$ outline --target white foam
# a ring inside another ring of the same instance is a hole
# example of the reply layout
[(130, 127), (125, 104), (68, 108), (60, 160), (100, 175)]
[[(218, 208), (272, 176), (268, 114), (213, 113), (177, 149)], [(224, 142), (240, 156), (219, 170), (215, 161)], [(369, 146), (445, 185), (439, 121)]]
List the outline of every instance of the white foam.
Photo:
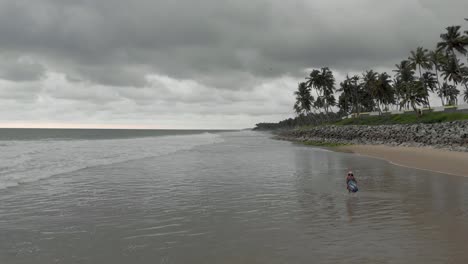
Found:
[(33, 141), (3, 141), (0, 145), (0, 189), (16, 186), (22, 183), (32, 182), (59, 174), (94, 166), (110, 164), (132, 160), (169, 154), (182, 150), (189, 150), (196, 146), (221, 142), (222, 138), (218, 134), (204, 133), (203, 134), (166, 136), (126, 139), (90, 140), (55, 140)]

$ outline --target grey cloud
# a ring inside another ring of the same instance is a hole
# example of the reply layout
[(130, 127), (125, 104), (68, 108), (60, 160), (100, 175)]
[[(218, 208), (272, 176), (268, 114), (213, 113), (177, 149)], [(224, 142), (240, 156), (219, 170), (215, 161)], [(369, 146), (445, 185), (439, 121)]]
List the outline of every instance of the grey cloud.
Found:
[(34, 81), (40, 79), (45, 73), (45, 69), (43, 65), (30, 61), (26, 58), (21, 58), (14, 56), (4, 55), (0, 57), (0, 79), (19, 82), (30, 81)]
[(123, 0), (71, 1), (42, 0), (33, 2), (24, 0), (14, 1), (3, 0), (0, 5), (2, 12), (0, 22), (0, 48), (45, 54), (47, 59), (65, 67), (70, 72), (77, 71), (86, 78), (99, 83), (117, 85), (142, 85), (144, 73), (129, 73), (128, 68), (144, 66), (148, 69), (179, 78), (196, 78), (205, 79), (221, 86), (235, 86), (221, 80), (234, 74), (247, 73), (268, 78), (290, 72), (295, 74), (304, 67), (325, 65), (345, 70), (387, 63), (392, 64), (396, 57), (405, 57), (409, 50), (420, 44), (432, 45), (446, 24), (463, 23), (464, 10), (468, 10), (468, 2), (459, 0), (441, 1), (429, 0), (381, 1), (361, 0), (352, 2), (333, 0), (328, 2), (299, 0), (291, 1), (220, 1), (214, 0), (192, 1), (162, 1), (136, 0), (131, 4)]
[[(43, 107), (37, 98), (47, 98), (48, 107), (57, 107), (55, 112), (47, 112), (51, 117), (59, 112), (78, 111), (83, 108), (87, 115), (96, 111), (96, 118), (110, 119), (118, 114), (137, 119), (139, 115), (147, 117), (154, 113), (196, 113), (200, 115), (215, 113), (229, 115), (240, 114), (262, 117), (283, 116), (291, 112), (292, 91), (298, 81), (304, 78), (306, 68), (329, 66), (342, 76), (349, 72), (360, 72), (368, 68), (389, 69), (398, 61), (407, 57), (410, 51), (420, 45), (432, 48), (446, 26), (454, 24), (468, 25), (463, 19), (468, 9), (468, 0), (401, 0), (387, 1), (365, 0), (290, 0), (246, 0), (230, 1), (208, 0), (89, 0), (0, 0), (0, 79), (11, 81), (2, 84), (0, 95), (3, 99), (38, 101), (38, 107)], [(50, 72), (64, 74), (65, 79), (40, 81)], [(147, 79), (150, 75), (166, 76), (170, 81), (156, 84)], [(12, 81), (39, 85), (41, 89), (14, 85)], [(29, 63), (17, 62), (22, 57), (35, 58)]]
[(72, 75), (75, 76), (73, 79), (81, 80), (82, 81), (91, 80), (97, 83), (106, 85), (115, 86), (134, 86), (141, 87), (145, 85), (146, 83), (145, 75), (146, 71), (135, 66), (134, 68), (125, 66), (110, 65), (105, 67), (99, 66), (98, 67), (92, 66), (78, 66), (74, 68)]
[[(28, 104), (37, 100), (41, 89), (36, 83), (30, 82), (24, 82), (18, 83), (8, 82), (2, 81), (4, 82), (0, 82), (0, 98), (3, 100), (15, 102), (20, 105)], [(15, 113), (10, 110), (5, 113), (10, 114)]]

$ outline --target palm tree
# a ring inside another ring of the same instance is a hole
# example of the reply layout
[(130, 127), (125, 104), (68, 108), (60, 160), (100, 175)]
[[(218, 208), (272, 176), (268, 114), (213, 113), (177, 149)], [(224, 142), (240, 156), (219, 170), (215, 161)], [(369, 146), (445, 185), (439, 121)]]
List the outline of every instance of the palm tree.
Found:
[(360, 86), (359, 81), (360, 77), (356, 75), (350, 78), (348, 74), (344, 81), (340, 83), (340, 89), (336, 90), (341, 93), (339, 100), (339, 106), (342, 111), (346, 113), (353, 113), (360, 114), (359, 101), (359, 92)]
[[(363, 75), (362, 79), (363, 81), (362, 86), (365, 91), (370, 94), (373, 100), (378, 103), (378, 94), (379, 92), (377, 84), (378, 80), (378, 73), (373, 71), (374, 70), (367, 70)], [(378, 112), (381, 112), (380, 108)]]
[[(439, 77), (439, 72), (442, 68), (442, 65), (446, 64), (447, 60), (447, 57), (438, 49), (434, 50), (436, 51), (430, 51), (428, 55), (430, 61), (435, 71), (435, 74), (437, 82), (437, 92), (438, 94), (442, 94), (441, 89)], [(444, 105), (444, 100), (443, 95), (439, 95), (441, 99), (442, 105)]]
[[(353, 105), (349, 102), (348, 98), (349, 99), (344, 93), (341, 93), (338, 99), (338, 101), (337, 105), (339, 109), (339, 113), (341, 113), (346, 116), (353, 112)], [(340, 84), (341, 86), (341, 83)]]
[(310, 94), (310, 90), (304, 82), (302, 82), (298, 84), (297, 92), (296, 90), (294, 93), (296, 96), (296, 101), (294, 105), (294, 109), (297, 114), (300, 115), (306, 114), (310, 113), (312, 108), (314, 99), (312, 95)]
[[(456, 57), (455, 51), (456, 51), (466, 56), (467, 51), (466, 46), (468, 46), (468, 36), (463, 36), (460, 32), (461, 26), (451, 26), (446, 28), (447, 32), (440, 35), (442, 41), (437, 44), (438, 49), (445, 51), (447, 55), (451, 55), (454, 61), (458, 61)], [(456, 66), (460, 76), (464, 76), (463, 75), (460, 68), (458, 63), (454, 64)], [(468, 86), (464, 79), (461, 80), (468, 90)]]
[(325, 108), (325, 103), (324, 98), (322, 95), (321, 97), (317, 97), (317, 98), (313, 104), (313, 107), (317, 109), (320, 109)]
[[(377, 83), (378, 91), (378, 97), (379, 103), (385, 105), (388, 110), (388, 105), (393, 104), (395, 101), (395, 93), (391, 78), (386, 72), (379, 74)], [(380, 105), (378, 109), (381, 109)]]
[(324, 96), (325, 106), (325, 111), (328, 115), (329, 109), (329, 107), (335, 106), (336, 102), (334, 95), (335, 89), (336, 91), (335, 84), (335, 79), (331, 70), (327, 67), (321, 69), (320, 82)]
[[(435, 77), (435, 74), (431, 72), (425, 72), (420, 79), (420, 80), (423, 84), (424, 88), (427, 90), (428, 96), (429, 94), (429, 91), (434, 93), (437, 89), (437, 81)], [(429, 107), (430, 108), (429, 96), (426, 99), (427, 103), (427, 104)]]
[[(411, 62), (410, 63), (413, 68), (414, 69), (418, 68), (419, 72), (419, 76), (421, 80), (423, 78), (422, 73), (422, 69), (427, 70), (431, 68), (432, 66), (428, 56), (428, 50), (423, 48), (424, 47), (419, 47), (416, 49), (416, 53), (415, 51), (411, 51), (411, 56), (407, 59)], [(426, 98), (427, 103), (425, 104), (430, 108), (429, 98)], [(429, 88), (426, 86), (424, 86), (425, 89)], [(423, 84), (425, 84), (424, 81)]]
[(399, 81), (405, 82), (409, 82), (414, 81), (414, 71), (412, 67), (410, 62), (408, 60), (404, 60), (399, 63), (401, 64), (396, 64), (395, 66), (397, 69), (393, 71), (396, 72), (396, 77), (401, 80)]
[[(396, 72), (395, 77), (395, 90), (397, 97), (400, 102), (406, 96), (405, 94), (407, 90), (408, 83), (412, 83), (415, 79), (414, 76), (414, 72), (413, 68), (408, 60), (404, 60), (394, 66), (397, 68), (393, 71)], [(400, 108), (402, 108), (402, 106), (409, 106), (406, 104), (400, 104)]]
[(315, 88), (317, 93), (316, 107), (324, 108), (326, 114), (328, 114), (330, 107), (335, 105), (336, 101), (334, 96), (335, 88), (335, 79), (332, 72), (328, 67), (324, 67), (319, 70), (313, 70), (310, 74), (308, 78), (306, 78), (306, 86)]
[(457, 105), (458, 103), (458, 96), (460, 93), (460, 91), (453, 85), (446, 85), (448, 86), (444, 89), (446, 94), (445, 95), (447, 99), (447, 104), (450, 105)]
[(311, 87), (316, 87), (317, 97), (320, 97), (321, 96), (319, 88), (319, 84), (318, 86), (317, 81), (319, 79), (320, 71), (315, 69), (314, 70), (313, 69), (307, 78), (306, 76), (306, 86), (310, 88)]
[(336, 105), (336, 99), (334, 95), (334, 89), (333, 92), (327, 92), (324, 97), (325, 105), (325, 111), (327, 115), (328, 115), (330, 108)]
[(428, 103), (428, 91), (421, 80), (415, 80), (414, 73), (414, 68), (408, 60), (405, 60), (396, 65), (397, 70), (394, 70), (396, 73), (395, 90), (400, 101), (400, 108), (407, 108), (412, 107), (414, 111), (418, 113), (417, 106)]
[[(302, 113), (301, 105), (298, 99), (295, 103), (293, 107), (294, 110), (297, 115), (301, 115)], [(297, 97), (295, 98), (297, 99)]]
[(455, 51), (456, 51), (464, 55), (468, 52), (465, 48), (468, 44), (468, 39), (464, 36), (461, 35), (460, 30), (461, 26), (450, 26), (446, 28), (447, 32), (440, 35), (442, 41), (437, 44), (437, 46), (439, 50), (443, 50), (448, 54), (455, 56)]
[(400, 103), (400, 108), (404, 107), (408, 108), (411, 106), (415, 112), (419, 115), (418, 106), (425, 103), (427, 95), (427, 91), (424, 87), (421, 81), (413, 81), (415, 82), (400, 83), (401, 87), (399, 87), (403, 90), (402, 95), (402, 97)]
[(447, 63), (443, 65), (442, 70), (443, 70), (442, 75), (446, 81), (448, 81), (446, 80), (452, 81), (455, 86), (463, 81), (463, 71), (466, 71), (466, 67), (464, 67), (464, 64), (460, 64), (458, 59), (457, 58), (453, 56), (449, 56)]
[(394, 91), (390, 77), (387, 73), (382, 73), (380, 74), (372, 70), (368, 70), (363, 75), (363, 81), (362, 86), (365, 92), (369, 94), (374, 101), (374, 104), (378, 109), (381, 114), (382, 111), (382, 106), (394, 103)]
[(435, 74), (431, 72), (426, 72), (424, 73), (423, 74), (421, 80), (426, 88), (430, 91), (434, 93), (437, 88), (437, 85), (436, 74)]
[(396, 77), (393, 81), (393, 87), (395, 94), (395, 105), (399, 107), (401, 110), (401, 106), (400, 103), (403, 97), (404, 97), (405, 87), (404, 89), (405, 84), (401, 79)]
[(424, 47), (419, 47), (416, 49), (416, 53), (415, 51), (411, 51), (411, 56), (408, 58), (413, 68), (414, 69), (418, 68), (419, 70), (420, 77), (422, 77), (422, 69), (428, 70), (432, 67), (428, 54), (428, 50), (423, 48)]

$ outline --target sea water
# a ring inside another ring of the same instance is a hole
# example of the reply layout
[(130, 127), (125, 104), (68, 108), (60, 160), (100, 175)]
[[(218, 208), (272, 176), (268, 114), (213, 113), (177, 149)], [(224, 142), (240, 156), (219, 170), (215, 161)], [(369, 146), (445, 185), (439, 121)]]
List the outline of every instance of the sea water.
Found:
[[(395, 166), (384, 161), (351, 154), (335, 152), (272, 139), (270, 134), (250, 131), (214, 133), (210, 132), (147, 132), (137, 135), (132, 132), (99, 131), (54, 133), (20, 131), (1, 141), (2, 167), (0, 197), (0, 263), (14, 264), (87, 263), (298, 263), (468, 263), (467, 243), (468, 231), (468, 179)], [(353, 170), (361, 188), (358, 193), (348, 194), (344, 177), (349, 169)]]

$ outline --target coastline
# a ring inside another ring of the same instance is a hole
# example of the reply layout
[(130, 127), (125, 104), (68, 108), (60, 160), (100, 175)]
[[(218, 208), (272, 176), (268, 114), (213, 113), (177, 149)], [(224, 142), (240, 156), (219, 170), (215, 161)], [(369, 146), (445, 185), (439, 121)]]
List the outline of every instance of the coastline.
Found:
[(468, 121), (453, 121), (455, 122), (433, 123), (427, 124), (423, 123), (409, 124), (380, 125), (376, 126), (364, 125), (348, 125), (344, 126), (336, 125), (319, 126), (281, 131), (277, 134), (276, 138), (301, 142), (318, 142), (322, 145), (341, 145), (345, 144), (358, 145), (380, 145), (430, 148), (441, 149), (464, 152), (468, 152)]
[(310, 127), (278, 132), (276, 139), (292, 141), (319, 147), (328, 147), (333, 150), (358, 154), (382, 159), (394, 164), (406, 167), (437, 172), (447, 174), (468, 177), (468, 121), (461, 120), (451, 122), (380, 125), (373, 126), (369, 125), (331, 125)]
[(468, 177), (468, 152), (461, 152), (423, 147), (392, 147), (384, 145), (349, 145), (345, 146), (333, 147), (332, 149), (343, 152), (354, 153), (360, 155), (382, 159), (396, 165), (406, 167), (442, 173), (451, 175)]

